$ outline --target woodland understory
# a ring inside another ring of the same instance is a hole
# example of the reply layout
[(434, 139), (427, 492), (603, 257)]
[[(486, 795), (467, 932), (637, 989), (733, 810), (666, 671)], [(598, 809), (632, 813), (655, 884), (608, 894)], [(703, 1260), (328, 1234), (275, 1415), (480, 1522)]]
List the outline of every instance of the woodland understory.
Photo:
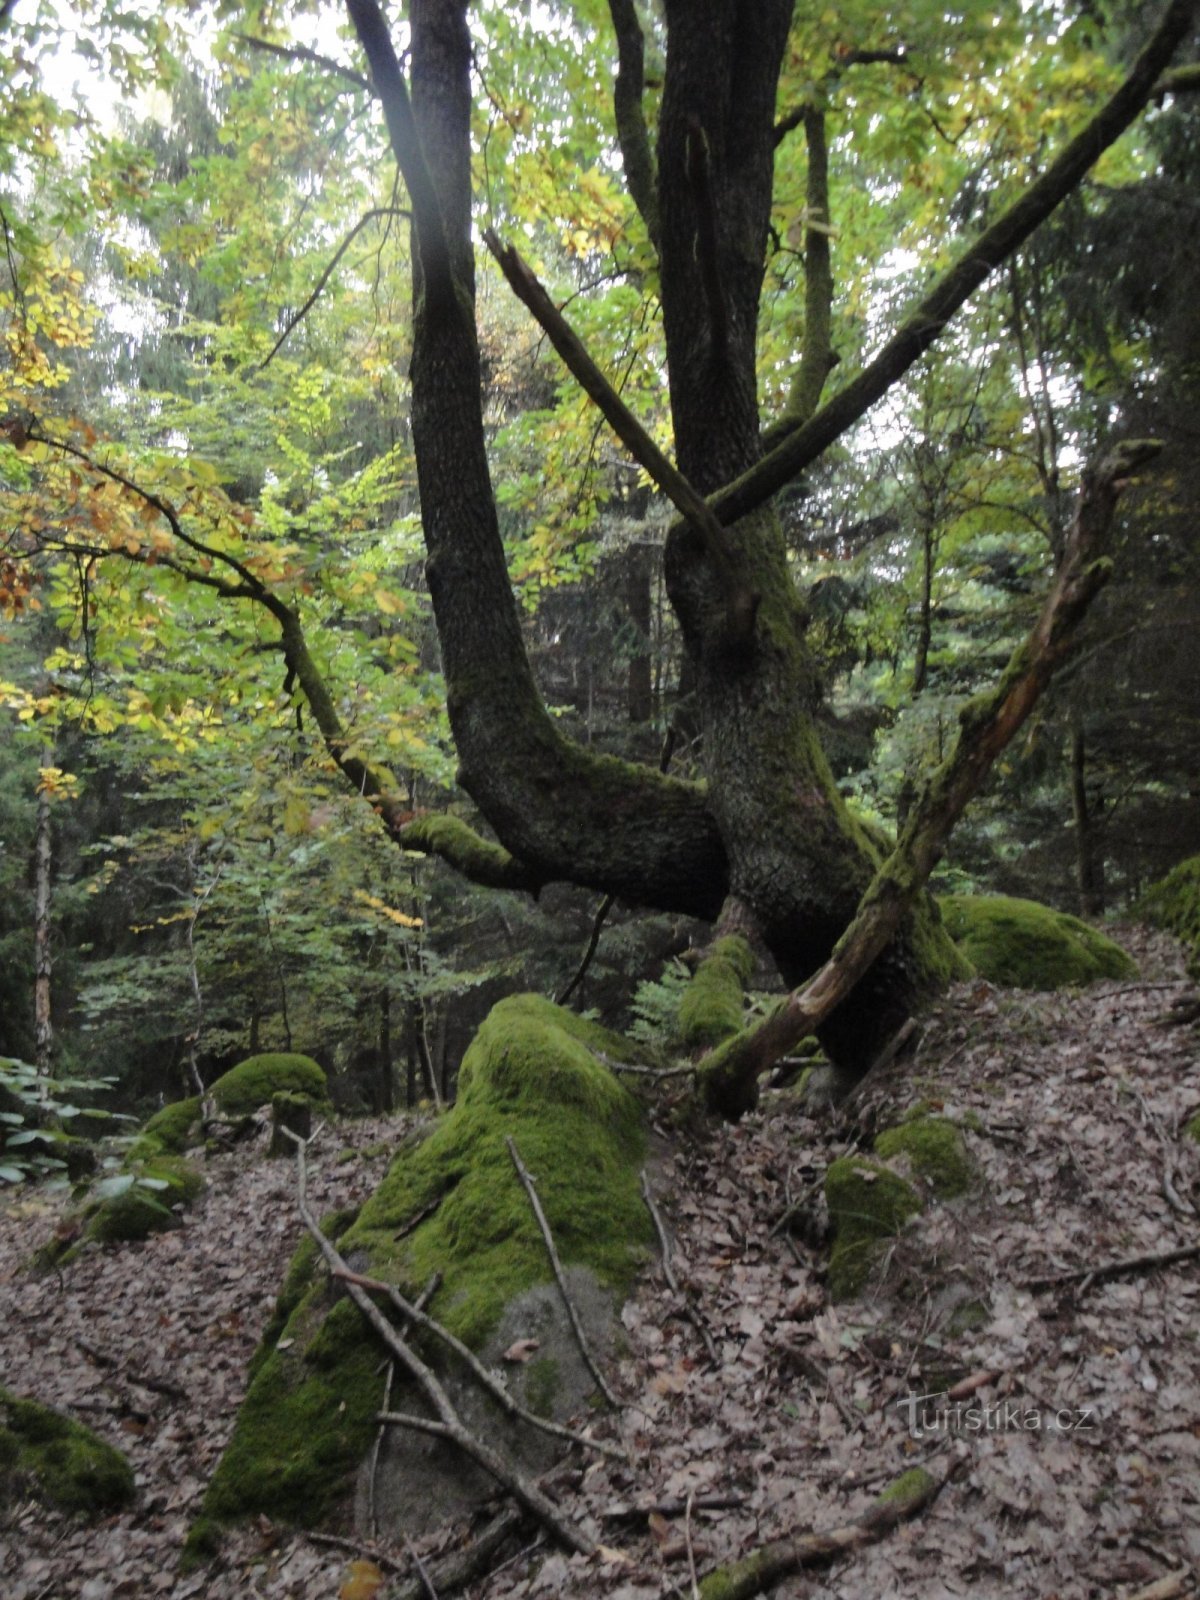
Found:
[[(608, 1372), (621, 1409), (592, 1426), (628, 1447), (628, 1461), (566, 1459), (544, 1482), (562, 1511), (606, 1547), (603, 1556), (564, 1556), (526, 1523), (467, 1592), (481, 1598), (607, 1594), (633, 1600), (692, 1594), (694, 1577), (773, 1538), (853, 1526), (896, 1475), (918, 1465), (949, 1482), (917, 1516), (854, 1550), (782, 1579), (771, 1592), (816, 1600), (981, 1595), (1169, 1598), (1193, 1593), (1200, 1564), (1200, 1289), (1194, 1261), (1155, 1267), (1152, 1257), (1194, 1245), (1200, 1147), (1182, 1133), (1200, 1104), (1194, 989), (1170, 938), (1129, 927), (1120, 936), (1140, 962), (1141, 978), (1049, 995), (961, 984), (923, 1020), (910, 1058), (869, 1078), (850, 1105), (814, 1119), (790, 1091), (767, 1092), (757, 1113), (682, 1143), (670, 1134), (671, 1084), (660, 1091), (654, 1182), (673, 1249), (674, 1293), (654, 1258), (622, 1315), (628, 1345)], [(10, 1309), (0, 1332), (1, 1368), (43, 1399), (75, 1413), (130, 1455), (138, 1478), (137, 1509), (88, 1526), (29, 1503), (9, 1507), (0, 1530), (0, 1578), (6, 1600), (115, 1600), (119, 1596), (306, 1597), (360, 1592), (352, 1583), (382, 1577), (378, 1600), (423, 1594), (415, 1555), (430, 1569), (479, 1531), (453, 1526), (411, 1548), (341, 1530), (340, 1544), (258, 1520), (233, 1532), (213, 1567), (180, 1574), (181, 1545), (242, 1397), (245, 1369), (300, 1231), (291, 1163), (264, 1160), (261, 1146), (210, 1158), (208, 1192), (178, 1229), (140, 1243), (91, 1250), (56, 1273), (29, 1275), (30, 1250), (54, 1229), (60, 1206), (39, 1192), (6, 1196), (0, 1216), (0, 1279)], [(824, 1283), (820, 1180), (827, 1164), (914, 1105), (931, 1106), (960, 1127), (979, 1179), (965, 1198), (931, 1207), (894, 1239), (862, 1298), (832, 1305)], [(367, 1195), (399, 1125), (369, 1118), (326, 1127), (308, 1152), (310, 1201), (322, 1212)], [(1088, 1411), (1076, 1430), (911, 1434), (904, 1397), (949, 1390), (984, 1406)], [(983, 1308), (977, 1318), (954, 1319), (965, 1303)]]

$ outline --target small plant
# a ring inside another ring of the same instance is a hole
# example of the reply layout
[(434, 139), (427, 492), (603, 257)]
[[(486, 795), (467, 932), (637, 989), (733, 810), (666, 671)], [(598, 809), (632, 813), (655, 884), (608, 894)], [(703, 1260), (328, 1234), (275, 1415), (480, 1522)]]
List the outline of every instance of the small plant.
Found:
[(686, 964), (676, 958), (663, 971), (660, 978), (640, 983), (631, 1005), (634, 1020), (628, 1030), (629, 1037), (641, 1043), (660, 1048), (669, 1048), (676, 1038), (679, 1030), (679, 1010), (692, 975)]
[(0, 1182), (15, 1184), (45, 1180), (68, 1183), (75, 1173), (77, 1153), (91, 1149), (87, 1142), (69, 1130), (76, 1118), (124, 1121), (117, 1113), (74, 1103), (75, 1097), (109, 1089), (114, 1080), (107, 1078), (89, 1079), (48, 1077), (31, 1065), (14, 1058), (0, 1056)]

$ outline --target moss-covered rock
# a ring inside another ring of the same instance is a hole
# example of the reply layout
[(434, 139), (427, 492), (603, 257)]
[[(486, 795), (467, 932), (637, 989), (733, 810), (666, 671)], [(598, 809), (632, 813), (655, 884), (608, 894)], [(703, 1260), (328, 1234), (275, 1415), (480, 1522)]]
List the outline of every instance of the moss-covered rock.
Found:
[(175, 1208), (189, 1205), (204, 1188), (204, 1178), (198, 1170), (179, 1156), (156, 1155), (151, 1159), (132, 1163), (129, 1174), (134, 1180), (122, 1193), (97, 1201), (88, 1212), (86, 1237), (103, 1244), (140, 1240), (179, 1225), (179, 1217)]
[(825, 1194), (834, 1234), (828, 1277), (830, 1293), (834, 1300), (849, 1299), (860, 1292), (885, 1243), (896, 1236), (910, 1218), (922, 1209), (921, 1199), (914, 1186), (884, 1164), (855, 1154), (835, 1160), (826, 1171)]
[(1109, 938), (1076, 917), (1029, 900), (1008, 897), (959, 895), (946, 897), (940, 903), (947, 930), (981, 977), (1002, 986), (1035, 990), (1050, 990), (1087, 984), (1101, 979), (1135, 977), (1137, 968), (1127, 953)]
[(702, 961), (685, 990), (678, 1013), (679, 1044), (686, 1051), (708, 1049), (742, 1028), (744, 1013), (744, 994), (754, 970), (754, 958), (748, 943), (742, 936), (732, 935), (717, 940)]
[(1182, 862), (1146, 892), (1134, 908), (1135, 915), (1173, 934), (1183, 942), (1188, 952), (1188, 970), (1191, 976), (1200, 979), (1200, 855)]
[[(638, 1186), (644, 1139), (639, 1104), (597, 1057), (636, 1060), (629, 1042), (538, 997), (526, 995), (503, 1000), (488, 1015), (463, 1059), (457, 1103), (422, 1144), (397, 1156), (379, 1188), (339, 1239), (339, 1248), (358, 1268), (415, 1296), (436, 1272), (443, 1279), (431, 1313), (477, 1349), (514, 1297), (551, 1277), (545, 1247), (505, 1142), (512, 1136), (538, 1187), (563, 1262), (584, 1266), (617, 1293), (629, 1286), (653, 1234)], [(383, 1384), (380, 1347), (350, 1300), (335, 1300), (311, 1245), (304, 1245), (290, 1271), (274, 1321), (228, 1448), (210, 1484), (195, 1539), (209, 1538), (212, 1525), (256, 1513), (313, 1526), (333, 1507), (370, 1444)], [(436, 1207), (418, 1227), (409, 1226), (433, 1202)]]
[(929, 1186), (939, 1199), (951, 1198), (965, 1192), (972, 1184), (973, 1168), (959, 1130), (948, 1119), (932, 1116), (918, 1116), (880, 1133), (875, 1142), (875, 1153), (886, 1162), (898, 1157), (906, 1160), (913, 1174)]
[(151, 1156), (158, 1153), (183, 1154), (197, 1139), (200, 1131), (201, 1099), (197, 1096), (164, 1106), (147, 1121), (130, 1153), (135, 1158)]
[(276, 1053), (253, 1056), (216, 1079), (209, 1090), (221, 1114), (230, 1118), (246, 1115), (271, 1102), (276, 1093), (303, 1094), (318, 1103), (327, 1100), (327, 1079), (324, 1071), (317, 1062), (304, 1055)]
[(133, 1499), (135, 1478), (126, 1457), (85, 1427), (50, 1408), (0, 1389), (0, 1506), (17, 1494), (33, 1496), (68, 1512), (81, 1512), (95, 1515), (120, 1509)]

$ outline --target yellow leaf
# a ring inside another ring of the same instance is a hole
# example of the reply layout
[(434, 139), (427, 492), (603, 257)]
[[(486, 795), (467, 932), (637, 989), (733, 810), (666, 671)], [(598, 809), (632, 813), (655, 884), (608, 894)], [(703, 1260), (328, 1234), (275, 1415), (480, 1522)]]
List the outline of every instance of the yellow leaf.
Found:
[(339, 1591), (339, 1600), (373, 1600), (379, 1590), (385, 1582), (385, 1575), (373, 1561), (362, 1559), (350, 1562), (348, 1574)]

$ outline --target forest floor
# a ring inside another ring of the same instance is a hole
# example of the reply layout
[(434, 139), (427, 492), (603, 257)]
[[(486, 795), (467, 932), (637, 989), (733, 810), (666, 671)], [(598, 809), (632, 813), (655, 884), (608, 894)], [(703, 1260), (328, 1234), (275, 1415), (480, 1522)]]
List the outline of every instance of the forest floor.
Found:
[[(924, 1513), (857, 1553), (778, 1583), (773, 1594), (815, 1600), (932, 1600), (957, 1595), (1120, 1600), (1196, 1595), (1200, 1561), (1200, 1262), (1130, 1265), (1136, 1259), (1195, 1245), (1200, 1204), (1200, 1148), (1180, 1131), (1200, 1107), (1198, 1027), (1171, 1016), (1172, 1003), (1191, 990), (1170, 940), (1127, 929), (1143, 977), (1050, 996), (963, 985), (925, 1019), (915, 1059), (867, 1084), (852, 1113), (813, 1120), (788, 1092), (766, 1094), (759, 1114), (672, 1148), (655, 1176), (686, 1307), (667, 1288), (654, 1262), (623, 1314), (628, 1346), (612, 1377), (627, 1409), (607, 1425), (630, 1446), (630, 1463), (569, 1463), (547, 1480), (561, 1506), (626, 1559), (599, 1563), (550, 1551), (531, 1534), (473, 1594), (483, 1600), (599, 1595), (631, 1600), (693, 1594), (698, 1575), (779, 1534), (834, 1528), (860, 1518), (881, 1488), (914, 1464), (954, 1478)], [(128, 1453), (138, 1477), (137, 1509), (90, 1526), (27, 1504), (0, 1513), (0, 1595), (5, 1600), (105, 1600), (146, 1596), (317, 1600), (411, 1593), (405, 1548), (374, 1546), (385, 1584), (349, 1550), (260, 1522), (235, 1533), (215, 1567), (181, 1577), (179, 1549), (241, 1400), (245, 1369), (299, 1232), (292, 1168), (259, 1152), (211, 1159), (208, 1190), (179, 1230), (142, 1243), (87, 1252), (60, 1272), (31, 1276), (26, 1262), (57, 1221), (59, 1201), (23, 1193), (0, 1202), (0, 1382), (75, 1414)], [(820, 1178), (828, 1162), (920, 1100), (960, 1124), (981, 1181), (963, 1200), (931, 1206), (899, 1237), (861, 1300), (831, 1305), (822, 1274)], [(322, 1212), (366, 1196), (382, 1172), (387, 1124), (368, 1120), (327, 1130), (309, 1154), (309, 1198)], [(914, 1397), (966, 1392), (983, 1423), (921, 1429)], [(718, 1359), (708, 1356), (693, 1318), (702, 1319)], [(1121, 1260), (1122, 1272), (1067, 1278)], [(791, 1227), (775, 1225), (799, 1201)]]

